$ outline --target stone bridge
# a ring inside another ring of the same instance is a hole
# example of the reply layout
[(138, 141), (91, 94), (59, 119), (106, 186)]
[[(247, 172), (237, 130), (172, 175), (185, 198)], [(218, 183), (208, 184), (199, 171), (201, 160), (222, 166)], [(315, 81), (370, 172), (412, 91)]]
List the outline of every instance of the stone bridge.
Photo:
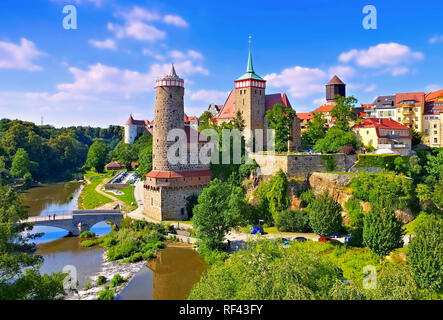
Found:
[(112, 223), (119, 227), (123, 214), (118, 210), (75, 210), (66, 214), (56, 214), (54, 220), (54, 215), (46, 216), (31, 217), (21, 222), (26, 223), (32, 223), (36, 226), (46, 226), (60, 228), (69, 231), (70, 235), (76, 236), (85, 231), (87, 231), (96, 224), (103, 221)]

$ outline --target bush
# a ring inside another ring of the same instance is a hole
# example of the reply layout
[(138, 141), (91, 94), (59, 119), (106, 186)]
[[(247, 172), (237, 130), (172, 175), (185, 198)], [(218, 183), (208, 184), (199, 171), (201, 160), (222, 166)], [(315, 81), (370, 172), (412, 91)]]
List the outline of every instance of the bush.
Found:
[(107, 278), (105, 276), (101, 275), (99, 276), (98, 277), (96, 283), (99, 286), (105, 284), (107, 282)]
[(98, 300), (114, 300), (114, 294), (115, 294), (114, 290), (110, 289), (110, 287), (109, 286), (105, 286), (104, 290), (98, 292)]
[(212, 265), (216, 263), (225, 261), (229, 255), (225, 252), (221, 252), (217, 250), (213, 250), (203, 241), (199, 243), (198, 251), (199, 253), (203, 258), (209, 265)]
[(331, 172), (335, 170), (335, 163), (336, 161), (334, 156), (332, 155), (322, 155), (321, 157), (323, 161), (323, 163), (325, 167), (327, 172)]
[(359, 154), (358, 157), (358, 161), (356, 165), (354, 166), (359, 167), (378, 167), (384, 169), (393, 170), (395, 169), (395, 165), (394, 163), (397, 158), (402, 156), (395, 154), (384, 154), (380, 155), (370, 154)]
[(84, 247), (92, 247), (98, 244), (97, 243), (95, 240), (83, 240), (85, 241), (81, 241), (81, 246)]
[(84, 290), (86, 291), (90, 289), (91, 289), (92, 285), (90, 281), (89, 280), (87, 281), (86, 282), (84, 286)]
[(343, 226), (343, 222), (341, 214), (342, 209), (339, 203), (338, 203), (330, 197), (327, 191), (326, 192), (317, 197), (312, 203), (309, 211), (310, 211), (309, 219), (311, 228), (317, 234), (321, 236), (328, 236), (333, 233), (340, 232)]
[(306, 232), (312, 232), (309, 223), (309, 213), (302, 211), (288, 210), (283, 211), (277, 214), (275, 224), (278, 230), (284, 232), (299, 232), (301, 233)]
[(92, 238), (96, 236), (95, 232), (88, 231), (84, 231), (78, 236), (81, 238)]
[(309, 189), (301, 193), (299, 197), (305, 207), (309, 207), (313, 202), (315, 199), (315, 195), (313, 190), (311, 189)]
[(125, 282), (124, 278), (119, 274), (115, 274), (111, 280), (111, 282), (110, 282), (112, 287), (117, 287), (121, 284)]
[(348, 215), (348, 222), (350, 227), (355, 228), (362, 228), (364, 224), (365, 213), (361, 205), (359, 200), (354, 197), (351, 197), (344, 205), (347, 213)]

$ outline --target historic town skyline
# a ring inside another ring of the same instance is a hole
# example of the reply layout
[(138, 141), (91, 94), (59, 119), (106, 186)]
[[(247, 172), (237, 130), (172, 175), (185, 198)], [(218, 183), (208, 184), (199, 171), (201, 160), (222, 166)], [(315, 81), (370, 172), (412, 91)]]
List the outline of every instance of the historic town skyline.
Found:
[[(187, 82), (185, 97), (185, 113), (198, 116), (212, 103), (223, 104), (234, 86), (234, 80), (245, 71), (249, 36), (254, 36), (252, 45), (256, 72), (266, 79), (269, 93), (286, 92), (296, 112), (310, 112), (324, 103), (324, 86), (335, 73), (348, 84), (348, 94), (359, 98), (359, 103), (371, 103), (376, 96), (415, 91), (429, 92), (443, 87), (438, 71), (443, 50), (443, 31), (439, 25), (437, 15), (443, 5), (435, 1), (432, 11), (413, 3), (406, 5), (400, 1), (385, 3), (376, 0), (371, 3), (377, 10), (377, 30), (365, 30), (362, 25), (364, 1), (341, 2), (317, 1), (313, 4), (284, 2), (277, 6), (269, 4), (256, 5), (251, 1), (240, 4), (226, 2), (222, 4), (191, 2), (182, 3), (174, 1), (166, 3), (155, 1), (77, 0), (73, 1), (41, 0), (27, 4), (8, 4), (8, 10), (1, 10), (0, 59), (0, 117), (26, 120), (40, 123), (42, 115), (45, 123), (57, 126), (80, 125), (107, 126), (111, 124), (121, 125), (131, 112), (135, 118), (152, 119), (154, 108), (154, 80), (167, 73), (170, 63), (175, 63), (177, 71)], [(64, 17), (63, 6), (73, 4), (77, 10), (78, 30), (64, 30), (62, 23)], [(403, 23), (391, 18), (395, 12), (396, 17), (403, 16), (408, 21)]]

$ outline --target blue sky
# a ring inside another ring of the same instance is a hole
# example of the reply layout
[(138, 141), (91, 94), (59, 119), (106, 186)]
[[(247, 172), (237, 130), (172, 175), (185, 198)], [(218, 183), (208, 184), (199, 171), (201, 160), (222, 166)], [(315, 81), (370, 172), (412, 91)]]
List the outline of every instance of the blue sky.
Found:
[[(348, 95), (353, 95), (362, 103), (371, 103), (375, 96), (412, 91), (431, 91), (443, 88), (443, 25), (441, 21), (443, 1), (375, 1), (346, 0), (336, 1), (322, 0), (300, 1), (198, 1), (40, 0), (8, 0), (0, 2), (0, 118), (17, 118), (39, 123), (42, 115), (45, 122), (56, 126), (78, 125), (107, 126), (111, 124), (123, 124), (131, 112), (138, 119), (152, 119), (154, 104), (154, 80), (166, 73), (170, 63), (175, 63), (178, 74), (186, 80), (185, 112), (189, 115), (200, 115), (210, 103), (223, 104), (229, 91), (233, 89), (233, 80), (245, 73), (249, 34), (253, 37), (252, 47), (255, 72), (268, 80), (267, 93), (286, 92), (296, 112), (308, 112), (320, 106), (325, 95), (323, 86), (336, 73), (348, 86)], [(62, 25), (64, 5), (76, 6), (78, 30), (65, 30)], [(375, 5), (377, 12), (377, 30), (365, 30), (362, 25), (364, 5)]]

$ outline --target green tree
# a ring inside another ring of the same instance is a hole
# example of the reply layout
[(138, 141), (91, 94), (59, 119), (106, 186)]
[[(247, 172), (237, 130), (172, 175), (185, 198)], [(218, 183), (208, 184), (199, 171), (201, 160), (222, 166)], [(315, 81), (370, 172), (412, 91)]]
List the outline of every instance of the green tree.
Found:
[(377, 274), (376, 283), (376, 290), (372, 289), (364, 290), (369, 299), (381, 300), (413, 300), (418, 298), (418, 289), (410, 270), (404, 265), (396, 263), (386, 263)]
[(428, 174), (438, 177), (443, 170), (443, 148), (438, 149), (438, 150), (435, 155), (428, 155), (428, 159), (427, 164), (424, 169), (428, 172)]
[(352, 146), (356, 150), (360, 149), (362, 145), (361, 141), (357, 137), (354, 133), (350, 131), (346, 131), (342, 130), (339, 126), (334, 125), (331, 129), (329, 129), (325, 137), (318, 140), (314, 147), (315, 150), (324, 153), (335, 153), (339, 152), (342, 147), (348, 146)]
[(152, 145), (149, 145), (140, 151), (138, 161), (139, 165), (136, 171), (139, 176), (144, 180), (146, 174), (150, 172), (152, 169)]
[(19, 148), (15, 154), (13, 158), (10, 173), (13, 177), (19, 178), (23, 178), (27, 174), (29, 175), (33, 167), (37, 165), (35, 162), (31, 162), (29, 159), (28, 153), (23, 148)]
[(98, 140), (97, 140), (90, 146), (87, 157), (86, 165), (90, 168), (95, 168), (97, 172), (102, 173), (106, 164), (107, 157), (108, 155), (108, 151), (107, 147), (102, 141)]
[(365, 216), (363, 231), (363, 244), (371, 249), (375, 253), (380, 256), (385, 256), (395, 249), (403, 246), (402, 236), (403, 236), (402, 224), (398, 221), (392, 208), (392, 199), (388, 196), (384, 195), (380, 189), (377, 200), (373, 199), (371, 202), (371, 211)]
[(329, 293), (330, 298), (333, 300), (364, 300), (365, 298), (364, 294), (361, 291), (355, 284), (351, 283), (347, 283), (343, 281), (337, 279), (334, 285), (331, 289)]
[(232, 125), (234, 129), (237, 129), (242, 132), (245, 128), (246, 125), (244, 120), (242, 111), (241, 110), (237, 110), (235, 116), (235, 117), (232, 121)]
[(280, 212), (286, 210), (289, 206), (290, 202), (289, 198), (287, 194), (288, 182), (286, 174), (280, 169), (271, 179), (268, 184), (268, 189), (266, 193), (270, 211), (275, 220), (276, 215)]
[(407, 263), (411, 270), (419, 286), (424, 289), (429, 289), (439, 292), (443, 287), (443, 218), (436, 216), (430, 215), (422, 225), (417, 226), (416, 230), (416, 235), (412, 240), (408, 247), (409, 247), (407, 254)]
[(128, 169), (131, 168), (131, 163), (137, 161), (138, 159), (138, 154), (137, 150), (132, 146), (134, 145), (127, 144), (122, 141), (120, 141), (112, 152), (111, 155), (111, 159), (120, 163), (123, 163)]
[(295, 111), (291, 108), (287, 108), (281, 104), (275, 104), (274, 107), (266, 112), (266, 119), (269, 123), (269, 128), (275, 130), (275, 150), (278, 152), (283, 152), (288, 151), (288, 141), (292, 140), (291, 132), (292, 126), (293, 121), (296, 115)]
[(64, 295), (63, 284), (63, 280), (64, 276), (59, 273), (54, 274), (50, 276), (45, 275), (41, 276), (38, 270), (42, 261), (42, 257), (29, 253), (32, 246), (28, 244), (28, 241), (36, 237), (29, 234), (33, 226), (19, 222), (29, 217), (25, 208), (24, 208), (18, 195), (12, 188), (4, 187), (0, 187), (0, 278), (0, 300), (8, 300), (12, 299), (29, 300), (35, 299), (40, 300), (53, 299)]
[(198, 204), (194, 206), (192, 223), (198, 234), (210, 249), (220, 249), (225, 235), (231, 228), (236, 226), (242, 221), (241, 217), (245, 210), (248, 210), (248, 205), (245, 200), (244, 190), (240, 187), (234, 186), (216, 179), (212, 180), (209, 186), (204, 188), (198, 199)]
[(306, 150), (313, 148), (317, 141), (325, 137), (327, 130), (325, 126), (327, 121), (327, 120), (323, 118), (321, 113), (313, 113), (313, 121), (308, 122), (307, 129), (302, 136), (302, 148)]
[(268, 240), (248, 242), (246, 250), (241, 250), (231, 255), (229, 259), (222, 263), (214, 264), (202, 277), (200, 281), (192, 288), (189, 299), (226, 300), (294, 300), (326, 299), (329, 292), (340, 275), (338, 269), (326, 258), (318, 255), (317, 249), (320, 244), (312, 242), (296, 243), (285, 249), (281, 244)]
[(338, 232), (342, 229), (343, 222), (341, 214), (342, 209), (339, 203), (338, 203), (330, 197), (327, 191), (322, 194), (316, 197), (312, 203), (309, 209), (310, 214), (309, 217), (310, 225), (314, 233), (315, 233), (321, 236), (328, 236), (333, 233)]
[(344, 97), (337, 94), (335, 98), (336, 103), (330, 113), (331, 117), (335, 117), (336, 119), (334, 123), (334, 127), (341, 130), (346, 131), (350, 131), (350, 122), (355, 120), (356, 117), (352, 110), (355, 108), (355, 104), (359, 101), (352, 96), (348, 97)]

